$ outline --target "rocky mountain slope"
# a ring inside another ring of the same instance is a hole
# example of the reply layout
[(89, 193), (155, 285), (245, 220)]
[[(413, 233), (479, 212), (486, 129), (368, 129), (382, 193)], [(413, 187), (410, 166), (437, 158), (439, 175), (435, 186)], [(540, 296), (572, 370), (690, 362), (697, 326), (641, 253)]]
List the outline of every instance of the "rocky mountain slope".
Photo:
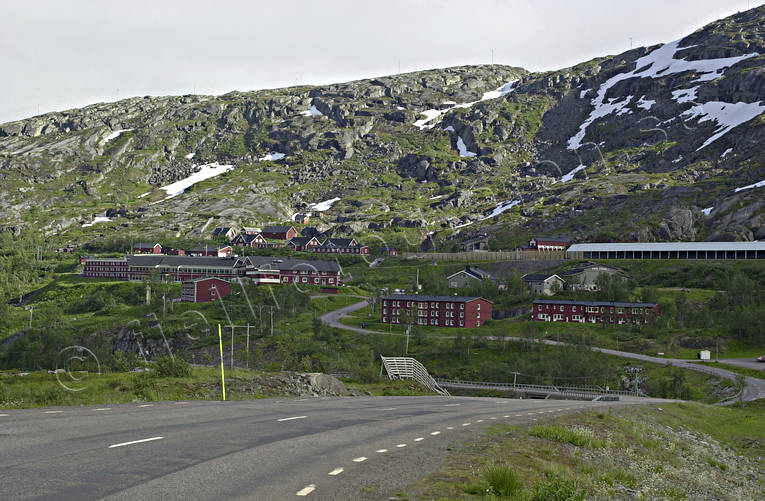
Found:
[[(419, 237), (435, 233), (445, 242), (489, 226), (502, 244), (530, 233), (566, 234), (579, 239), (765, 239), (764, 181), (765, 81), (765, 6), (719, 20), (677, 41), (597, 59), (555, 72), (537, 73), (500, 65), (467, 66), (418, 72), (318, 87), (307, 86), (212, 96), (137, 97), (0, 125), (0, 227), (17, 230), (26, 226), (80, 242), (118, 234), (192, 236), (206, 233), (211, 226), (280, 222), (318, 202), (338, 198), (320, 224), (338, 233), (376, 233), (394, 242), (403, 229)], [(184, 189), (160, 189), (190, 176), (207, 179)]]

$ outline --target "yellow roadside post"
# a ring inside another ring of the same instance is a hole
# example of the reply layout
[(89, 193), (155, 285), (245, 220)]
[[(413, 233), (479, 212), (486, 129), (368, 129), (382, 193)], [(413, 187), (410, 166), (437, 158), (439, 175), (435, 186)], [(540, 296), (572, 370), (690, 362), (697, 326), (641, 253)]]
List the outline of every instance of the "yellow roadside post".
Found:
[(221, 371), (222, 391), (223, 401), (226, 401), (225, 384), (224, 365), (223, 356), (222, 335), (221, 326), (219, 323), (219, 337), (220, 357)]

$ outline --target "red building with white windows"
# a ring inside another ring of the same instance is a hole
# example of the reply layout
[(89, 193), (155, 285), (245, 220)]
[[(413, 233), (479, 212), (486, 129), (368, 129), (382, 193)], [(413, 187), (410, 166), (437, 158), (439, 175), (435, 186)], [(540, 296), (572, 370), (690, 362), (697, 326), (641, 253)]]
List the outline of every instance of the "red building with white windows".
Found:
[(181, 301), (190, 302), (210, 302), (230, 295), (230, 282), (216, 278), (200, 278), (193, 280), (182, 282), (182, 290)]
[(492, 302), (479, 297), (448, 296), (409, 295), (398, 294), (383, 297), (381, 316), (382, 323), (395, 324), (408, 324), (416, 318), (416, 325), (429, 326), (472, 328), (481, 326), (491, 317), (492, 309)]
[(329, 289), (335, 289), (344, 285), (340, 277), (340, 268), (337, 262), (328, 260), (310, 260), (286, 259), (263, 256), (250, 256), (239, 258), (151, 255), (135, 255), (120, 258), (86, 259), (83, 276), (90, 278), (106, 278), (137, 281), (155, 274), (163, 281), (174, 282), (183, 282), (213, 277), (229, 281), (240, 279), (251, 279), (256, 285), (265, 284), (286, 284), (291, 283), (318, 286)]
[(643, 325), (653, 323), (659, 314), (659, 307), (657, 303), (640, 303), (618, 302), (592, 301), (544, 300), (535, 300), (533, 303), (532, 318), (536, 321), (561, 322), (596, 323), (625, 324)]

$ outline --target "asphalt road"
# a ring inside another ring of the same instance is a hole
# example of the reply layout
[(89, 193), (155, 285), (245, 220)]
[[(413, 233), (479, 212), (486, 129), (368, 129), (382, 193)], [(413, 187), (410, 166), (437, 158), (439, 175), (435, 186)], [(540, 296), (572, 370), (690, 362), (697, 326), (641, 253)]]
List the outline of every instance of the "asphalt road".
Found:
[(0, 499), (110, 500), (299, 499), (378, 499), (437, 467), (452, 445), (466, 440), (488, 424), (527, 422), (578, 410), (661, 401), (646, 399), (624, 399), (618, 403), (452, 397), (351, 397), (341, 398), (280, 400), (270, 399), (233, 402), (167, 402), (81, 407), (0, 411)]
[[(671, 365), (687, 369), (703, 372), (727, 379), (736, 381), (737, 373), (714, 367), (710, 367), (696, 361), (658, 357), (597, 347), (591, 347), (596, 351), (611, 355), (664, 365)], [(322, 316), (321, 320), (330, 326), (364, 334), (388, 334), (388, 333), (352, 327), (340, 323), (340, 319), (355, 311), (365, 307), (369, 302), (362, 301), (328, 313)], [(746, 376), (744, 388), (741, 395), (741, 400), (748, 401), (765, 398), (765, 380)], [(565, 346), (567, 343), (550, 340), (541, 340), (543, 344)], [(515, 337), (504, 337), (508, 341), (530, 341), (535, 342), (538, 340)], [(487, 339), (494, 340), (502, 338), (488, 335)], [(732, 364), (752, 368), (747, 365), (740, 364)], [(398, 332), (392, 335), (403, 335)], [(454, 336), (443, 336), (449, 338)], [(765, 362), (760, 364), (765, 366)]]

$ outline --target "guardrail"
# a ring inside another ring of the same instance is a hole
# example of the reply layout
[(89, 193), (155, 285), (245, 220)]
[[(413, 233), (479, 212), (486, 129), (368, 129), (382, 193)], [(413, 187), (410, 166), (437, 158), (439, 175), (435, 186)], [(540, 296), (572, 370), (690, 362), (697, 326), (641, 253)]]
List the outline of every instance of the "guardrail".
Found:
[(483, 389), (493, 389), (503, 391), (537, 392), (539, 393), (569, 395), (590, 398), (601, 397), (609, 395), (642, 396), (641, 394), (631, 391), (605, 389), (598, 386), (561, 386), (503, 383), (475, 381), (456, 380), (452, 379), (438, 379), (437, 383), (442, 386), (456, 388)]

